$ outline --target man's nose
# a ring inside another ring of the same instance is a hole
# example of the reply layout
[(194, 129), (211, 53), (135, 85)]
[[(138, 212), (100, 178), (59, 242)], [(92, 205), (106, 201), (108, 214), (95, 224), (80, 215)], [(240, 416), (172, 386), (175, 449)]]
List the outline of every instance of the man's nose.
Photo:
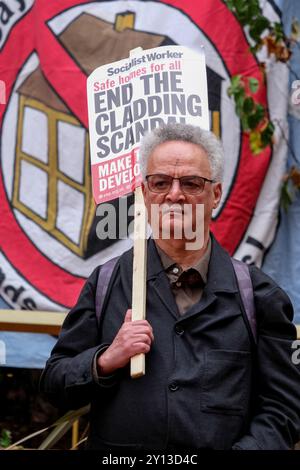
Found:
[(173, 179), (171, 187), (169, 191), (166, 195), (166, 200), (168, 200), (174, 202), (185, 199), (185, 196), (181, 189), (180, 182), (178, 179)]

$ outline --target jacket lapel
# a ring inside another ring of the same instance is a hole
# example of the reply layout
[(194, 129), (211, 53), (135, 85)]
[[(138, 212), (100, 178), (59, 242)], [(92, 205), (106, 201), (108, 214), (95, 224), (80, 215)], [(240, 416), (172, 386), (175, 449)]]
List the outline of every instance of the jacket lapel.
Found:
[(153, 239), (150, 239), (148, 243), (148, 260), (147, 277), (148, 287), (152, 287), (155, 292), (158, 296), (164, 305), (176, 320), (180, 316), (175, 299), (171, 290), (170, 284), (166, 274), (163, 267)]
[(207, 283), (206, 287), (209, 291), (216, 292), (220, 292), (237, 293), (238, 289), (236, 281), (233, 267), (232, 262), (230, 256), (226, 250), (224, 250), (214, 237), (215, 236), (211, 235), (212, 239), (212, 250), (211, 257), (209, 265)]
[[(147, 267), (147, 297), (149, 294), (149, 289), (153, 290), (167, 309), (172, 315), (174, 318), (178, 319), (179, 313), (175, 299), (172, 293), (168, 279), (165, 273), (153, 240), (150, 238), (147, 243), (148, 243), (147, 256), (148, 254)], [(122, 255), (122, 261), (120, 264), (120, 273), (122, 285), (124, 290), (124, 294), (129, 305), (132, 305), (132, 284), (133, 262), (133, 249), (131, 249)]]
[[(194, 305), (182, 316), (182, 320), (198, 315), (205, 310), (218, 299), (217, 294), (225, 293), (233, 296), (237, 296), (238, 289), (232, 264), (229, 254), (221, 247), (212, 234), (211, 233), (212, 243), (212, 250), (208, 270), (207, 282), (203, 291), (203, 294), (199, 302)], [(222, 309), (218, 309), (218, 315), (220, 320), (223, 318), (236, 315), (238, 311), (227, 311)]]

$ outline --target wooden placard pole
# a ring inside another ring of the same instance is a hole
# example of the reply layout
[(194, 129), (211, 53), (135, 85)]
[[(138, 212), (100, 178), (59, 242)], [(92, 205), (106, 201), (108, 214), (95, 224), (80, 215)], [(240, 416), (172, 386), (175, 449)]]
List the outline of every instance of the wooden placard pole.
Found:
[[(147, 226), (146, 209), (144, 203), (141, 186), (135, 189), (135, 204), (134, 227), (133, 265), (133, 274), (132, 307), (132, 321), (145, 319), (146, 315), (146, 277), (147, 255), (146, 243), (147, 239)], [(131, 377), (136, 378), (145, 374), (145, 354), (140, 354), (131, 358)]]
[[(134, 197), (135, 208), (134, 219), (134, 235), (133, 258), (133, 273), (132, 306), (132, 321), (145, 319), (146, 309), (146, 278), (147, 256), (146, 241), (147, 243), (147, 223), (146, 208), (145, 206), (141, 187), (135, 188)], [(131, 358), (130, 364), (131, 374), (131, 378), (137, 378), (145, 375), (145, 354), (140, 354)], [(143, 49), (139, 47), (129, 52), (131, 57)]]

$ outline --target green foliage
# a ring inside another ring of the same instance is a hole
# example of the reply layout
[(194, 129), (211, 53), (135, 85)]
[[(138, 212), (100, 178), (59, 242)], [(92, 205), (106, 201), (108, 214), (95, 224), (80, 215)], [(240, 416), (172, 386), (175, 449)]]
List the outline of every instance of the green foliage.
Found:
[(265, 115), (265, 110), (264, 106), (260, 104), (256, 104), (254, 111), (248, 116), (249, 129), (253, 130), (257, 127), (263, 119)]
[(51, 449), (62, 436), (70, 429), (74, 422), (80, 418), (80, 416), (87, 414), (90, 410), (90, 406), (85, 406), (85, 407), (67, 412), (64, 416), (57, 420), (52, 431), (41, 444), (38, 449), (43, 450)]
[[(22, 444), (35, 437), (51, 429), (51, 431), (48, 435), (43, 441), (38, 448), (38, 450), (48, 450), (52, 448), (62, 436), (64, 436), (68, 430), (72, 427), (73, 423), (77, 420), (82, 416), (87, 414), (90, 410), (90, 406), (88, 405), (77, 410), (73, 410), (68, 412), (51, 425), (47, 427), (37, 431), (23, 438), (12, 444), (8, 443), (6, 446), (7, 450), (20, 449)], [(82, 442), (86, 439), (83, 439), (79, 442)]]
[(231, 84), (227, 91), (229, 96), (234, 97), (236, 114), (240, 117), (243, 131), (249, 133), (250, 139), (250, 147), (253, 154), (255, 155), (261, 152), (266, 147), (271, 144), (274, 131), (274, 125), (268, 120), (266, 111), (263, 105), (256, 102), (251, 94), (254, 95), (258, 90), (259, 81), (253, 77), (247, 78), (240, 75), (234, 75), (231, 80)]
[(293, 201), (293, 197), (291, 193), (290, 185), (288, 179), (286, 179), (283, 183), (281, 189), (281, 195), (280, 197), (281, 205), (285, 211), (286, 212)]
[(267, 125), (266, 126), (262, 131), (261, 134), (261, 138), (263, 146), (266, 146), (270, 144), (271, 141), (272, 143), (272, 139), (275, 129), (275, 127), (272, 121), (268, 121)]
[[(274, 131), (274, 124), (269, 120), (267, 111), (262, 104), (254, 100), (253, 95), (256, 94), (259, 88), (259, 81), (253, 77), (247, 77), (237, 74), (231, 78), (231, 84), (228, 89), (228, 95), (234, 98), (236, 114), (240, 117), (243, 131), (249, 133), (249, 138), (251, 150), (253, 154), (258, 154), (265, 148), (272, 143)], [(247, 29), (252, 42), (251, 50), (254, 54), (265, 44), (269, 55), (273, 54), (277, 60), (285, 62), (289, 59), (290, 55), (289, 43), (284, 34), (282, 24), (277, 22), (272, 22), (263, 15), (260, 7), (259, 0), (225, 0), (225, 4), (236, 16), (240, 24)], [(264, 73), (263, 64), (261, 64)]]
[(9, 430), (5, 429), (4, 428), (1, 432), (0, 439), (0, 447), (5, 448), (7, 448), (11, 443), (11, 433)]
[[(299, 42), (300, 38), (300, 24), (297, 18), (293, 18), (290, 38), (287, 38), (284, 33), (282, 24), (278, 22), (272, 22), (263, 15), (260, 7), (259, 0), (224, 0), (225, 4), (235, 15), (241, 25), (247, 30), (252, 42), (250, 49), (253, 54), (257, 53), (264, 45), (269, 56), (273, 56), (277, 61), (286, 62), (290, 59), (292, 45)], [(228, 89), (228, 95), (234, 98), (236, 114), (240, 117), (243, 131), (249, 133), (249, 139), (251, 151), (255, 155), (260, 153), (263, 149), (272, 144), (274, 132), (274, 123), (268, 119), (268, 115), (265, 108), (262, 104), (255, 101), (253, 97), (257, 92), (259, 88), (259, 83), (257, 79), (253, 77), (245, 77), (240, 74), (231, 77), (231, 84)], [(300, 170), (294, 166), (287, 174), (281, 190), (281, 202), (284, 209), (286, 210), (292, 202), (297, 191), (300, 192)], [(263, 73), (265, 73), (265, 63), (260, 63), (261, 68)]]
[(262, 46), (262, 34), (265, 32), (275, 37), (276, 41), (284, 40), (285, 37), (282, 24), (277, 22), (271, 22), (263, 15), (259, 4), (259, 0), (225, 0), (225, 3), (229, 9), (233, 12), (242, 26), (248, 26), (249, 34), (255, 45), (253, 46), (256, 51)]
[(259, 82), (256, 78), (250, 77), (249, 80), (249, 86), (250, 90), (252, 93), (256, 93), (258, 90), (259, 86)]

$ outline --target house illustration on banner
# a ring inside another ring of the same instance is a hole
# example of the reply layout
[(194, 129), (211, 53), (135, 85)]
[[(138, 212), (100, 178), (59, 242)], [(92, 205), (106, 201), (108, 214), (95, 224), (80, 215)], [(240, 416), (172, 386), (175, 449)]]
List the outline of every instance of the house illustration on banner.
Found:
[[(15, 168), (12, 203), (14, 207), (71, 251), (82, 258), (87, 258), (114, 242), (114, 240), (97, 240), (95, 226), (97, 222), (95, 216), (96, 208), (92, 198), (89, 153), (89, 145), (88, 132), (70, 111), (48, 82), (38, 66), (24, 81), (18, 89), (19, 104), (18, 115)], [(102, 65), (128, 57), (130, 50), (140, 46), (145, 49), (174, 44), (168, 37), (134, 29), (135, 13), (125, 12), (116, 15), (114, 24), (103, 20), (87, 13), (83, 13), (73, 20), (57, 38), (68, 53), (87, 76), (96, 68)], [(221, 77), (207, 67), (209, 106), (211, 118), (211, 126), (216, 135), (221, 136), (220, 115)], [(31, 198), (30, 187), (34, 184), (37, 197)], [(113, 203), (118, 210), (119, 201), (115, 200)]]

